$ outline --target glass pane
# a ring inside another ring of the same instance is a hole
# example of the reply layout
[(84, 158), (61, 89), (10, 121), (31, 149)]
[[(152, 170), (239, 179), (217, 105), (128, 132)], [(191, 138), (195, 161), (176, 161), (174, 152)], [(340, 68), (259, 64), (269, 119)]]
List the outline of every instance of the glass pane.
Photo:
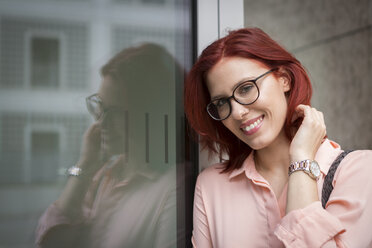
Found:
[(191, 1), (182, 0), (80, 0), (76, 1), (66, 0), (33, 1), (33, 0), (0, 1), (0, 225), (0, 247), (163, 247), (190, 247), (192, 195), (193, 181), (191, 166), (185, 167), (185, 160), (191, 157), (193, 148), (185, 134), (182, 94), (184, 74), (190, 67), (192, 60)]

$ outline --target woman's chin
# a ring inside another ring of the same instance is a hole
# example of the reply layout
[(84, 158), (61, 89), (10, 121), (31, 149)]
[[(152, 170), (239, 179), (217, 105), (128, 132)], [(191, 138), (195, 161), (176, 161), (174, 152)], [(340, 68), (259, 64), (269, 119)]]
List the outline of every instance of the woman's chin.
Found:
[(269, 144), (271, 142), (268, 142), (261, 137), (256, 139), (250, 140), (245, 142), (251, 149), (256, 150), (260, 150), (266, 148)]

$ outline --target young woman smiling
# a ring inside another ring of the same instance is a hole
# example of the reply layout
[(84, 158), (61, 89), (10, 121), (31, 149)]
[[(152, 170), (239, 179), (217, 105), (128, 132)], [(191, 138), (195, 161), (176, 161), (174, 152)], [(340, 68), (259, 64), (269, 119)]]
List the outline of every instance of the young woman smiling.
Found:
[(333, 183), (334, 189), (324, 209), (320, 201), (324, 179), (332, 163), (342, 151), (339, 145), (326, 138), (326, 129), (322, 113), (310, 106), (312, 91), (310, 80), (299, 61), (261, 30), (256, 28), (247, 28), (230, 32), (227, 36), (214, 42), (205, 49), (189, 73), (185, 86), (185, 111), (191, 127), (199, 134), (201, 144), (211, 152), (229, 159), (205, 169), (199, 176), (195, 188), (193, 244), (197, 248), (213, 247), (372, 247), (372, 238), (366, 231), (372, 227), (372, 184), (368, 177), (372, 172), (372, 166), (368, 166), (372, 158), (372, 151), (353, 151), (341, 163), (335, 175)]

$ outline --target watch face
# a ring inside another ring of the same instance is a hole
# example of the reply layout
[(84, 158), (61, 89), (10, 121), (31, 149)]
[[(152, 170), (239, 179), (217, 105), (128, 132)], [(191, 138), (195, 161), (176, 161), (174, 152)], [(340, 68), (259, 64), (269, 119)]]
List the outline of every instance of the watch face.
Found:
[(316, 161), (312, 161), (310, 165), (310, 168), (309, 168), (311, 172), (315, 177), (319, 177), (320, 175), (320, 168), (317, 162)]

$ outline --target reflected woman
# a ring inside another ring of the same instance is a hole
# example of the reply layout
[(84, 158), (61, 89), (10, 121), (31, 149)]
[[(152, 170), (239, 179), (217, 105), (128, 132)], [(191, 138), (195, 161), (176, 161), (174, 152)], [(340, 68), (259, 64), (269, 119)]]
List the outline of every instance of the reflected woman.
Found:
[[(71, 175), (59, 198), (46, 210), (39, 222), (36, 241), (39, 247), (101, 247), (116, 248), (114, 247), (176, 247), (176, 183), (175, 167), (158, 161), (148, 164), (144, 158), (145, 154), (142, 136), (145, 117), (145, 112), (167, 112), (168, 103), (161, 99), (162, 92), (174, 82), (174, 75), (181, 72), (181, 70), (174, 72), (176, 62), (163, 47), (153, 44), (147, 44), (137, 47), (127, 48), (115, 56), (101, 69), (102, 81), (99, 91), (86, 99), (88, 109), (95, 119), (84, 135), (80, 159), (76, 165), (69, 170)], [(156, 116), (151, 119), (156, 121)], [(157, 117), (163, 119), (162, 115)]]
[(199, 135), (202, 145), (212, 153), (225, 160), (206, 169), (199, 175), (195, 190), (193, 244), (197, 248), (214, 247), (372, 247), (372, 237), (369, 233), (372, 227), (372, 182), (370, 178), (372, 171), (372, 151), (354, 151), (347, 155), (338, 167), (332, 183), (334, 188), (324, 209), (320, 200), (324, 180), (332, 163), (343, 150), (338, 144), (326, 138), (326, 129), (322, 112), (310, 106), (312, 90), (309, 78), (301, 63), (259, 28), (246, 28), (231, 32), (225, 37), (214, 42), (204, 50), (190, 72), (185, 84), (185, 109), (189, 123)]

